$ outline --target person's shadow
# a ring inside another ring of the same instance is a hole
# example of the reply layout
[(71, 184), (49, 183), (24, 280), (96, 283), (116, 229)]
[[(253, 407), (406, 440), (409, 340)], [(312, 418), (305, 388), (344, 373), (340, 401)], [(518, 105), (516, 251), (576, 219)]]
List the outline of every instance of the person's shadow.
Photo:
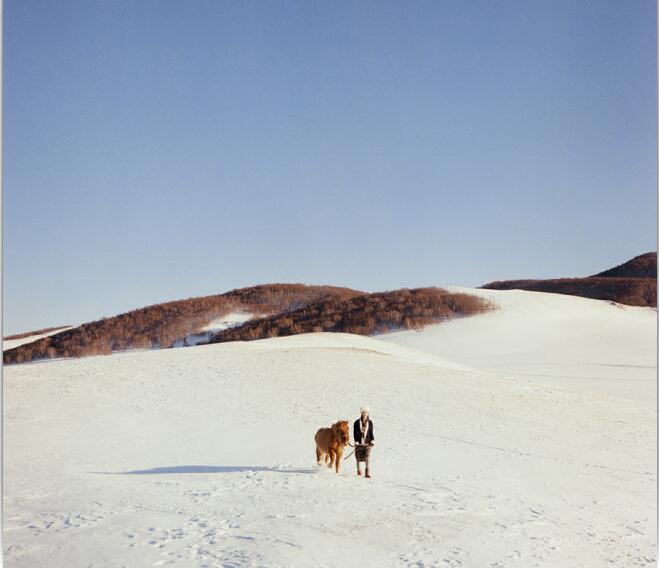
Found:
[(289, 469), (277, 467), (253, 466), (217, 466), (195, 465), (184, 465), (182, 466), (156, 467), (156, 468), (118, 472), (93, 472), (98, 474), (135, 475), (179, 474), (198, 474), (221, 473), (252, 472), (259, 472), (263, 471), (281, 473), (308, 474), (314, 473), (318, 470), (312, 469)]

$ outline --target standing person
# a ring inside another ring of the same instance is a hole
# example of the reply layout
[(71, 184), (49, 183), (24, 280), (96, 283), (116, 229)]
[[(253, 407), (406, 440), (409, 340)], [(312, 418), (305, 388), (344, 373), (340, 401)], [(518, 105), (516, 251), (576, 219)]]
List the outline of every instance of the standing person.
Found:
[(356, 446), (355, 450), (355, 454), (357, 462), (357, 474), (361, 477), (361, 462), (365, 461), (365, 478), (371, 478), (369, 464), (370, 453), (371, 449), (374, 444), (374, 436), (373, 423), (369, 417), (369, 407), (363, 406), (360, 410), (361, 416), (354, 423), (353, 433)]

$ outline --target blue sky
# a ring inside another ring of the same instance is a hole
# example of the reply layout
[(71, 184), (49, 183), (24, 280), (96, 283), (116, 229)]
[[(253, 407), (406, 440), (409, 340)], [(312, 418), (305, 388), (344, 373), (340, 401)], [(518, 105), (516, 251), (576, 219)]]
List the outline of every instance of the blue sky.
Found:
[(327, 283), (371, 290), (450, 284), (477, 286), (496, 279), (589, 275), (656, 247), (656, 10), (655, 1), (484, 1), (382, 2), (56, 1), (4, 0), (3, 324), (5, 334), (53, 325), (81, 323), (145, 305), (269, 282)]

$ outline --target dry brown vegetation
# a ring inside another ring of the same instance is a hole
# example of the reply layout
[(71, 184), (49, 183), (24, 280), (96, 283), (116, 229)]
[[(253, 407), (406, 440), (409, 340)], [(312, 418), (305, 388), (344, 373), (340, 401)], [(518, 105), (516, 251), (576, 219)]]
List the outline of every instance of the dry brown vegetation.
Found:
[(219, 332), (210, 339), (209, 343), (259, 339), (313, 332), (342, 332), (366, 335), (400, 329), (417, 329), (427, 325), (456, 317), (482, 313), (493, 308), (493, 304), (476, 296), (460, 293), (451, 293), (439, 288), (421, 288), (417, 289), (404, 289), (388, 292), (361, 295), (348, 298), (335, 298), (311, 304), (297, 310), (247, 322), (241, 326)]
[(351, 289), (327, 286), (307, 286), (300, 284), (270, 284), (234, 290), (223, 294), (163, 303), (135, 310), (110, 318), (106, 318), (79, 326), (48, 337), (4, 352), (3, 357), (4, 364), (21, 363), (47, 358), (76, 357), (105, 354), (132, 348), (171, 347), (175, 341), (195, 332), (215, 319), (233, 311), (242, 311), (258, 314), (270, 314), (297, 309), (308, 304), (333, 298), (348, 298), (362, 293)]
[(56, 327), (51, 327), (19, 334), (10, 335), (3, 338), (5, 340), (16, 340), (21, 339), (35, 335), (40, 335), (54, 331), (71, 327), (69, 326), (58, 326)]
[(656, 280), (657, 276), (657, 252), (650, 252), (638, 256), (622, 264), (610, 269), (594, 275), (594, 277), (602, 277), (651, 278)]
[(482, 288), (503, 290), (516, 289), (563, 294), (612, 301), (627, 305), (656, 307), (657, 303), (656, 296), (656, 280), (651, 278), (625, 278), (603, 277), (590, 277), (586, 278), (573, 278), (538, 280), (514, 280), (488, 283)]

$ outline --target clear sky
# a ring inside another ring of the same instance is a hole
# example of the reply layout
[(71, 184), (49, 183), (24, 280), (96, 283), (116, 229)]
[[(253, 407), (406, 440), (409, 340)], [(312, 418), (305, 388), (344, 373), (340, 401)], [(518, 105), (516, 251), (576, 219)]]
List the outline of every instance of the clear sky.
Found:
[(5, 334), (54, 325), (80, 323), (161, 301), (214, 293), (265, 282), (298, 282), (343, 285), (372, 291), (429, 285), (480, 285), (496, 279), (589, 275), (656, 248), (656, 8), (654, 0), (354, 2), (285, 1), (54, 1), (4, 0), (3, 311)]

